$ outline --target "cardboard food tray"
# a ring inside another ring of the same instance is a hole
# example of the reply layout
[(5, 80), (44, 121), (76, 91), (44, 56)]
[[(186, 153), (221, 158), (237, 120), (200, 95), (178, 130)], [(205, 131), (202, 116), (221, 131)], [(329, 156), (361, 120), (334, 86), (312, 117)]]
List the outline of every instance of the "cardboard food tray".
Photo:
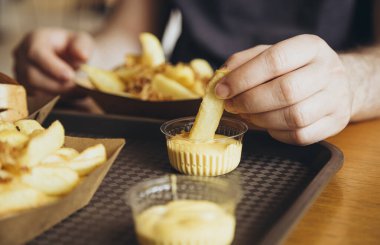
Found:
[(0, 219), (0, 244), (9, 245), (18, 244), (22, 244), (35, 237), (77, 210), (85, 206), (89, 202), (120, 151), (124, 144), (124, 139), (98, 139), (66, 137), (65, 142), (65, 146), (74, 148), (81, 151), (90, 146), (100, 143), (104, 144), (107, 154), (108, 160), (93, 171), (81, 181), (75, 189), (61, 199), (51, 204), (13, 214)]
[(59, 95), (55, 97), (28, 97), (27, 99), (29, 115), (28, 117), (29, 119), (33, 119), (39, 122), (39, 123), (43, 123), (43, 122), (49, 114), (59, 99)]
[[(242, 160), (237, 169), (229, 174), (217, 178), (232, 178), (240, 181), (244, 194), (236, 212), (237, 224), (234, 244), (242, 245), (249, 244), (276, 244), (281, 242), (329, 181), (342, 165), (343, 161), (343, 156), (341, 151), (333, 145), (323, 142), (304, 147), (293, 146), (280, 143), (274, 140), (264, 132), (250, 131), (244, 136)], [(90, 204), (79, 212), (48, 231), (33, 241), (28, 245), (59, 244), (87, 245), (85, 244), (130, 245), (137, 244), (134, 230), (132, 217), (130, 208), (124, 202), (123, 195), (131, 186), (141, 181), (171, 173), (178, 173), (170, 167), (167, 155), (165, 140), (159, 129), (162, 121), (156, 120), (115, 116), (92, 116), (80, 114), (54, 112), (49, 116), (48, 121), (58, 119), (62, 121), (66, 127), (69, 134), (75, 135), (97, 137), (126, 137), (129, 146), (123, 150)], [(97, 127), (87, 127), (90, 122)]]
[(145, 117), (161, 119), (171, 119), (175, 118), (195, 115), (199, 108), (202, 99), (166, 101), (146, 101), (108, 93), (102, 92), (95, 89), (86, 78), (82, 78), (78, 77), (76, 82), (80, 90), (90, 96), (105, 113), (114, 114)]

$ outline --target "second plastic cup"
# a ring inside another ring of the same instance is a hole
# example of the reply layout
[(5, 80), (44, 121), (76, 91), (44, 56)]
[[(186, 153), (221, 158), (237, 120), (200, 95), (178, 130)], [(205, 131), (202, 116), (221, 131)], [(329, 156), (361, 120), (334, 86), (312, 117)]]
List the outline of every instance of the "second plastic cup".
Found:
[(226, 245), (231, 243), (233, 239), (235, 230), (235, 209), (238, 202), (240, 201), (242, 194), (240, 186), (233, 181), (225, 179), (215, 178), (171, 175), (142, 182), (132, 187), (126, 196), (127, 203), (131, 206), (138, 239), (140, 244), (145, 245), (180, 245), (184, 244), (189, 245), (209, 244)]

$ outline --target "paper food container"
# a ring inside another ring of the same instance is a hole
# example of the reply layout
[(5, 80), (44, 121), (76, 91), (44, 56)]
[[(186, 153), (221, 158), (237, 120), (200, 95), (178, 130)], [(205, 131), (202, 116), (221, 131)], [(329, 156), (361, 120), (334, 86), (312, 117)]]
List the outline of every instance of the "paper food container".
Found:
[(89, 95), (104, 112), (111, 114), (145, 117), (160, 119), (172, 119), (180, 117), (192, 116), (196, 115), (202, 99), (185, 100), (163, 101), (146, 101), (128, 97), (122, 95), (118, 95), (107, 93), (94, 89), (91, 83), (85, 78), (79, 76), (76, 80), (79, 89)]
[(94, 170), (79, 183), (77, 187), (64, 197), (53, 203), (36, 208), (22, 211), (0, 219), (0, 244), (12, 245), (23, 244), (32, 239), (59, 222), (69, 215), (88, 204), (94, 194), (120, 151), (125, 143), (124, 139), (96, 139), (84, 138), (66, 137), (65, 146), (74, 148), (81, 151), (90, 146), (100, 143), (104, 144), (107, 154), (107, 161)]
[(37, 121), (41, 124), (43, 123), (43, 122), (49, 114), (59, 99), (59, 95), (55, 97), (28, 97), (27, 99), (29, 115), (28, 117), (29, 119), (33, 119)]

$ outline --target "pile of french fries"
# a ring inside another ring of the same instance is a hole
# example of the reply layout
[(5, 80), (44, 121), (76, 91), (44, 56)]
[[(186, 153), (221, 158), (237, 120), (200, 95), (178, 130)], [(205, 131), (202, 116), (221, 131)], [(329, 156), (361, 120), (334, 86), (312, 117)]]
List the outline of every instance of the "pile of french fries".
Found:
[(142, 33), (140, 36), (142, 51), (142, 55), (127, 55), (125, 59), (125, 64), (112, 71), (104, 70), (84, 64), (81, 68), (87, 75), (94, 88), (103, 92), (144, 100), (157, 101), (197, 99), (204, 96), (207, 83), (213, 75), (213, 70), (208, 62), (202, 59), (195, 59), (188, 63), (179, 63), (175, 65), (166, 62), (162, 46), (159, 40), (153, 35), (149, 33)]
[(98, 166), (105, 162), (106, 158), (106, 154), (105, 147), (101, 144), (90, 147), (80, 153), (75, 149), (64, 147), (65, 136), (63, 127), (59, 121), (55, 121), (46, 129), (41, 126), (36, 120), (24, 119), (13, 123), (0, 121), (0, 216), (7, 215), (19, 211), (43, 205), (55, 201), (72, 190), (80, 181), (85, 176)]

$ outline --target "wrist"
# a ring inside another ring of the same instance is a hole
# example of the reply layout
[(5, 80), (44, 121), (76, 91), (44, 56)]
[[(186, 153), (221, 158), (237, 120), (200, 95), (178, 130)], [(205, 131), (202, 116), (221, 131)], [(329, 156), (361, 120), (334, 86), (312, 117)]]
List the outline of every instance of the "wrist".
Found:
[(362, 111), (363, 101), (366, 98), (362, 98), (362, 94), (357, 90), (361, 87), (357, 85), (360, 83), (360, 77), (355, 70), (358, 69), (355, 67), (361, 66), (357, 56), (356, 58), (355, 55), (351, 54), (340, 54), (339, 56), (343, 65), (345, 68), (347, 76), (346, 76), (349, 87), (351, 102), (351, 112), (350, 121), (356, 121), (360, 119), (360, 111)]

